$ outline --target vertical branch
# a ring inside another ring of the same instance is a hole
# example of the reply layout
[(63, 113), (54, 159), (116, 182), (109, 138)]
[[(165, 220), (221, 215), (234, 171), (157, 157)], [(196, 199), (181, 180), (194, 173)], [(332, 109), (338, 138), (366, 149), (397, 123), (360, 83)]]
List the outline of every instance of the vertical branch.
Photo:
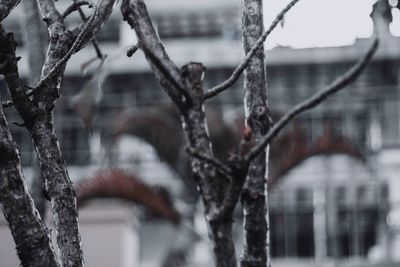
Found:
[[(216, 168), (207, 161), (199, 158), (191, 157), (191, 167), (200, 189), (200, 193), (204, 206), (204, 211), (206, 220), (208, 227), (209, 236), (211, 240), (215, 263), (219, 267), (236, 267), (236, 257), (235, 250), (232, 238), (232, 218), (226, 218), (220, 215), (220, 211), (226, 189), (226, 185), (219, 175)], [(190, 104), (180, 107), (180, 111), (182, 116), (182, 123), (189, 147), (197, 152), (202, 153), (210, 157), (213, 155), (209, 135), (206, 126), (206, 122), (203, 99), (203, 84), (202, 79), (204, 72), (204, 68), (202, 64), (192, 62), (182, 67), (182, 78), (184, 87), (188, 90), (189, 100)]]
[(67, 171), (66, 164), (61, 153), (54, 127), (54, 109), (56, 101), (60, 96), (59, 90), (64, 73), (65, 66), (70, 55), (83, 47), (100, 28), (103, 23), (107, 20), (111, 13), (115, 0), (103, 0), (99, 1), (94, 12), (88, 22), (80, 25), (72, 31), (66, 30), (63, 17), (56, 8), (53, 0), (37, 0), (44, 20), (46, 22), (50, 37), (46, 58), (42, 71), (42, 76), (37, 89), (31, 101), (23, 87), (22, 83), (18, 76), (17, 59), (15, 55), (15, 42), (11, 35), (1, 31), (0, 39), (1, 44), (0, 48), (5, 56), (1, 58), (7, 67), (4, 74), (13, 102), (33, 140), (42, 175), (45, 181), (45, 187), (51, 203), (57, 238), (57, 244), (59, 249), (62, 266), (76, 267), (83, 266), (83, 256), (79, 231), (78, 218), (76, 203), (76, 193)]
[(168, 56), (152, 25), (143, 0), (124, 0), (121, 7), (124, 19), (135, 29), (142, 50), (164, 89), (175, 103), (180, 111), (183, 128), (190, 151), (196, 151), (197, 155), (202, 155), (202, 157), (191, 157), (191, 165), (204, 207), (204, 211), (212, 246), (215, 263), (217, 267), (236, 267), (236, 257), (232, 235), (232, 217), (221, 216), (221, 207), (227, 186), (226, 180), (222, 178), (220, 172), (217, 167), (205, 159), (213, 157), (209, 135), (207, 129), (204, 108), (203, 82), (204, 68), (201, 63), (187, 63), (180, 71)]
[[(52, 124), (52, 114), (43, 109), (44, 101), (38, 104), (31, 101), (27, 95), (22, 82), (18, 75), (17, 59), (15, 55), (15, 41), (12, 34), (6, 34), (1, 28), (0, 37), (1, 46), (0, 53), (8, 55), (4, 60), (5, 67), (2, 71), (13, 101), (17, 110), (24, 121), (24, 124), (30, 133), (33, 139), (45, 184), (51, 200), (53, 214), (56, 227), (56, 233), (61, 260), (63, 266), (83, 266), (83, 261), (77, 217), (75, 195), (72, 184), (69, 179), (66, 170), (65, 162), (62, 158)], [(15, 227), (21, 227), (16, 224)]]
[[(45, 60), (45, 50), (47, 43), (47, 34), (40, 16), (39, 10), (36, 1), (23, 1), (23, 7), (25, 16), (23, 20), (25, 41), (28, 52), (28, 60), (30, 73), (29, 80), (29, 84), (35, 84), (39, 80), (41, 73), (41, 69)], [(43, 180), (35, 158), (32, 163), (34, 166), (34, 173), (32, 183), (30, 187), (30, 191), (36, 207), (37, 208), (42, 219), (45, 220), (46, 216), (46, 201), (42, 194)]]
[(16, 245), (17, 253), (21, 261), (22, 266), (42, 267), (43, 266), (59, 266), (53, 249), (51, 245), (51, 241), (46, 228), (41, 219), (28, 192), (25, 180), (22, 174), (20, 159), (16, 144), (12, 138), (3, 112), (2, 106), (0, 106), (0, 201), (3, 206), (3, 212), (9, 226)]
[[(267, 168), (266, 163), (268, 160), (264, 150), (250, 165), (245, 184), (242, 193), (242, 198), (244, 213), (244, 245), (241, 266), (245, 267), (256, 266), (265, 266), (269, 265), (267, 244), (268, 228), (266, 197), (266, 172)], [(250, 61), (245, 71), (245, 77), (244, 81), (245, 95), (244, 101), (246, 121), (252, 132), (253, 137), (256, 143), (268, 132), (270, 125), (270, 115), (267, 105), (265, 61), (264, 48), (261, 46)], [(244, 48), (246, 55), (256, 43), (259, 38), (263, 33), (263, 25), (262, 0), (243, 0), (242, 32)]]

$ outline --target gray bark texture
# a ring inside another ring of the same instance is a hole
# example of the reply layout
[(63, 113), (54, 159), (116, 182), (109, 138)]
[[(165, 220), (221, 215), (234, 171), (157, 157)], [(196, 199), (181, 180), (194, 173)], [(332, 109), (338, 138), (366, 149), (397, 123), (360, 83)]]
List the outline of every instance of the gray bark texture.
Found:
[[(209, 158), (213, 157), (209, 135), (207, 130), (204, 109), (203, 84), (204, 66), (200, 63), (187, 63), (180, 71), (169, 58), (153, 27), (144, 2), (140, 0), (134, 1), (124, 0), (121, 8), (124, 18), (135, 31), (138, 37), (140, 46), (164, 89), (177, 106), (181, 115), (183, 128), (189, 149)], [(224, 214), (223, 209), (228, 182), (217, 167), (203, 158), (191, 157), (191, 165), (204, 207), (205, 216), (212, 245), (215, 264), (220, 267), (236, 266), (236, 256), (232, 236), (232, 214)]]
[(0, 0), (0, 22), (9, 15), (13, 8), (17, 6), (21, 0)]
[(30, 196), (22, 173), (18, 150), (16, 145), (12, 138), (5, 118), (1, 106), (0, 109), (0, 201), (3, 206), (3, 213), (9, 225), (13, 237), (16, 244), (17, 253), (21, 261), (22, 266), (38, 267), (49, 266), (59, 266), (53, 249), (48, 231), (39, 214), (34, 206), (32, 198)]
[[(23, 1), (24, 17), (23, 22), (25, 42), (28, 52), (28, 60), (30, 73), (29, 78), (29, 84), (32, 85), (39, 81), (43, 64), (45, 60), (45, 50), (48, 38), (36, 1)], [(30, 192), (36, 207), (43, 220), (45, 221), (47, 208), (47, 202), (43, 195), (42, 190), (44, 186), (44, 181), (41, 175), (40, 170), (36, 162), (37, 161), (36, 156), (33, 163), (34, 167), (35, 165), (33, 179), (30, 188)]]
[[(2, 108), (0, 106), (0, 201), (3, 206), (3, 212), (7, 220), (16, 245), (18, 255), (21, 261), (22, 266), (59, 266), (57, 262), (46, 227), (43, 223), (35, 207), (27, 189), (24, 178), (22, 174), (19, 153), (16, 145), (11, 136)], [(17, 59), (14, 53), (9, 53), (15, 49), (15, 44), (12, 34), (6, 34), (0, 25), (0, 51), (2, 67), (0, 71), (4, 76), (6, 81), (9, 86), (22, 87), (17, 72)], [(5, 59), (4, 55), (9, 55)]]
[(15, 53), (15, 42), (12, 35), (2, 32), (4, 42), (2, 46), (4, 58), (4, 62), (10, 65), (6, 82), (13, 102), (33, 140), (42, 175), (45, 181), (45, 189), (49, 198), (50, 198), (55, 226), (58, 247), (62, 266), (83, 266), (83, 255), (81, 245), (78, 222), (78, 216), (76, 204), (76, 196), (74, 188), (67, 171), (65, 162), (62, 156), (53, 123), (53, 112), (56, 100), (61, 96), (59, 90), (66, 63), (72, 54), (78, 51), (85, 43), (89, 41), (107, 19), (111, 13), (115, 0), (102, 0), (95, 6), (95, 10), (89, 20), (72, 30), (67, 30), (64, 24), (64, 17), (58, 12), (53, 1), (49, 0), (37, 0), (41, 12), (50, 34), (50, 38), (45, 62), (42, 71), (41, 79), (32, 91), (27, 92), (18, 76)]
[[(267, 217), (268, 217), (266, 201), (266, 189), (267, 183), (266, 176), (267, 164), (268, 160), (264, 149), (250, 164), (242, 194), (241, 200), (243, 205), (244, 223), (244, 244), (241, 262), (241, 267), (258, 267), (267, 266), (268, 258), (267, 238), (269, 229)], [(270, 127), (270, 116), (267, 104), (267, 100), (266, 77), (264, 47), (261, 46), (249, 63), (245, 71), (244, 82), (245, 96), (244, 101), (246, 121), (248, 127), (250, 127), (256, 145), (268, 131)], [(262, 0), (243, 0), (242, 5), (243, 10), (242, 23), (242, 33), (244, 50), (246, 54), (249, 52), (263, 33)]]
[[(139, 40), (139, 45), (162, 86), (179, 110), (191, 165), (202, 201), (216, 267), (236, 267), (237, 263), (232, 234), (233, 211), (241, 195), (244, 212), (244, 247), (241, 263), (242, 267), (269, 266), (268, 243), (268, 212), (266, 202), (266, 182), (267, 158), (266, 151), (271, 141), (293, 117), (308, 109), (313, 107), (357, 78), (370, 60), (377, 47), (376, 39), (366, 55), (350, 70), (326, 88), (292, 109), (270, 129), (270, 118), (267, 102), (266, 79), (263, 43), (285, 14), (298, 0), (292, 0), (277, 17), (267, 31), (263, 32), (262, 0), (243, 0), (243, 45), (247, 55), (228, 80), (205, 92), (203, 86), (204, 66), (200, 63), (190, 62), (179, 69), (169, 57), (152, 24), (143, 0), (123, 0), (121, 8), (124, 19), (135, 30)], [(67, 29), (63, 20), (69, 13), (60, 14), (52, 0), (36, 0), (50, 36), (45, 62), (42, 69), (40, 80), (32, 90), (27, 91), (19, 77), (15, 52), (16, 44), (12, 34), (6, 34), (0, 26), (0, 71), (4, 76), (12, 101), (3, 102), (2, 107), (15, 106), (32, 138), (47, 192), (51, 203), (61, 264), (65, 267), (76, 267), (83, 266), (75, 191), (67, 171), (66, 165), (61, 153), (54, 127), (54, 107), (60, 95), (60, 88), (66, 64), (70, 57), (90, 41), (111, 14), (115, 0), (99, 0), (88, 20), (73, 29)], [(22, 262), (28, 262), (27, 257), (33, 257), (30, 251), (35, 250), (41, 259), (32, 259), (28, 266), (58, 266), (57, 261), (52, 250), (46, 228), (41, 222), (24, 183), (20, 168), (18, 153), (9, 133), (3, 113), (0, 108), (0, 172), (0, 197)], [(245, 104), (246, 125), (238, 153), (233, 155), (224, 163), (214, 156), (206, 122), (204, 101), (225, 90), (237, 80), (245, 69)], [(5, 1), (0, 0), (0, 21), (20, 2), (16, 0)], [(19, 210), (24, 211), (24, 216), (15, 216)], [(70, 12), (76, 11), (76, 7), (70, 6)]]

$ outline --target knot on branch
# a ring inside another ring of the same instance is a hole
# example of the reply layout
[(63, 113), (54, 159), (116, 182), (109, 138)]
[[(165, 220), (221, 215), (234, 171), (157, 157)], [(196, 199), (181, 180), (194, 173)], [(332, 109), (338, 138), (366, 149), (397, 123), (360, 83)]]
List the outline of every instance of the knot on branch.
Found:
[(255, 144), (255, 142), (253, 132), (251, 128), (247, 125), (246, 125), (242, 133), (242, 140), (240, 141), (239, 148), (239, 154), (242, 158), (246, 156), (254, 146)]
[(270, 116), (270, 112), (266, 105), (262, 104), (256, 104), (251, 110), (251, 112), (248, 117), (246, 122), (247, 126), (251, 128), (251, 130), (257, 129), (261, 129), (264, 135), (265, 134), (272, 124), (272, 120)]
[(254, 203), (257, 201), (259, 201), (264, 202), (266, 198), (264, 191), (265, 190), (251, 190), (248, 188), (243, 188), (241, 195), (241, 202)]
[(203, 82), (205, 70), (205, 68), (202, 63), (194, 62), (190, 62), (181, 67), (181, 76), (182, 82), (186, 88), (187, 88), (191, 91), (191, 95), (198, 96), (203, 95)]

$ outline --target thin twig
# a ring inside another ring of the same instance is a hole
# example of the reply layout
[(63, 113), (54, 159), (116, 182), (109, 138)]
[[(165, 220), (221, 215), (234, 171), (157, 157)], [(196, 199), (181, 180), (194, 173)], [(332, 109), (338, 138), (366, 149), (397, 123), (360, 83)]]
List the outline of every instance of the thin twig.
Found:
[(98, 9), (97, 6), (93, 14), (82, 29), (69, 50), (65, 55), (64, 57), (60, 59), (48, 73), (38, 82), (34, 88), (27, 93), (29, 97), (30, 96), (39, 88), (41, 87), (61, 69), (75, 52), (81, 47), (82, 41), (84, 39), (91, 28), (94, 21), (98, 13)]
[(188, 154), (192, 156), (201, 160), (203, 160), (211, 164), (215, 167), (217, 168), (217, 170), (221, 171), (229, 177), (231, 178), (232, 174), (232, 169), (228, 166), (220, 161), (216, 158), (206, 154), (202, 153), (191, 147), (187, 147), (186, 150)]
[(235, 83), (246, 68), (252, 58), (265, 41), (269, 35), (275, 28), (283, 18), (286, 13), (300, 0), (292, 0), (277, 16), (268, 29), (261, 35), (257, 41), (254, 46), (245, 57), (243, 61), (236, 67), (229, 78), (220, 84), (206, 91), (204, 95), (204, 99), (207, 99), (217, 95), (218, 94), (228, 88)]
[(282, 129), (296, 116), (307, 110), (308, 110), (316, 106), (325, 100), (329, 96), (337, 92), (342, 89), (349, 84), (357, 79), (362, 72), (365, 67), (367, 66), (378, 47), (379, 41), (376, 35), (372, 43), (372, 44), (365, 55), (350, 69), (345, 73), (339, 77), (324, 89), (320, 90), (308, 99), (298, 104), (294, 107), (281, 118), (271, 129), (255, 147), (244, 157), (244, 160), (248, 162), (252, 161), (256, 156), (264, 150), (266, 146), (272, 142), (273, 138), (277, 136)]
[(129, 48), (126, 53), (127, 57), (132, 57), (137, 51), (140, 47), (139, 43), (138, 43), (134, 45)]
[[(103, 59), (107, 56), (103, 54), (101, 50), (97, 40), (96, 37), (92, 37), (94, 38), (91, 41), (91, 42), (95, 50), (96, 54), (99, 59)], [(78, 11), (80, 16), (83, 21), (86, 22), (87, 20), (87, 18), (85, 14), (81, 8), (79, 6)]]
[(134, 1), (124, 0), (121, 5), (121, 11), (123, 15), (123, 19), (127, 21), (130, 26), (135, 29), (137, 36), (140, 41), (140, 45), (151, 66), (155, 71), (156, 74), (163, 84), (169, 84), (163, 87), (167, 94), (172, 98), (174, 102), (180, 105), (187, 101), (190, 97), (181, 83), (180, 79), (181, 75), (180, 71), (174, 62), (169, 57), (158, 35), (155, 30), (144, 2), (140, 1)]
[(87, 1), (76, 1), (70, 5), (64, 12), (62, 15), (62, 16), (64, 19), (69, 15), (75, 11), (82, 11), (81, 8), (81, 6), (87, 5), (90, 6), (93, 4)]

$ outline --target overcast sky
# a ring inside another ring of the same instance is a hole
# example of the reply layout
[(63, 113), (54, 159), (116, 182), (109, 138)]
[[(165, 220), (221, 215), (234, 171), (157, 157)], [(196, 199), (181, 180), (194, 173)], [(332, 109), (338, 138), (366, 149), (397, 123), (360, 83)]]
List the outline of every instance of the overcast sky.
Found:
[[(301, 48), (305, 47), (324, 46), (334, 46), (352, 44), (356, 38), (369, 37), (372, 32), (372, 22), (369, 16), (372, 10), (372, 5), (377, 0), (301, 0), (289, 12), (285, 18), (283, 29), (279, 25), (267, 42), (267, 47), (270, 48), (277, 45), (288, 45)], [(265, 25), (269, 25), (276, 15), (290, 0), (264, 0), (264, 7)], [(400, 25), (393, 25), (391, 27), (392, 33), (397, 36), (400, 35)], [(394, 14), (394, 21), (400, 21), (400, 11), (396, 10)]]

